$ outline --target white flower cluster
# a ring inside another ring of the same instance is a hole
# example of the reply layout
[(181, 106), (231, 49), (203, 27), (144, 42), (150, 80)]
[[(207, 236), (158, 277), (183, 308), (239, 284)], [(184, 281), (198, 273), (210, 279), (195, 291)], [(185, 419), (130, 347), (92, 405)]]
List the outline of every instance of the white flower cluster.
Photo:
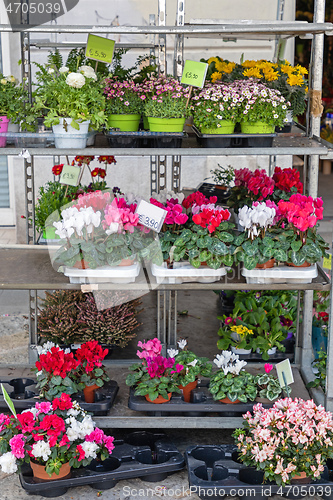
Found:
[(70, 238), (75, 232), (79, 236), (83, 236), (83, 229), (86, 229), (87, 234), (91, 234), (94, 227), (99, 227), (101, 220), (101, 212), (99, 211), (94, 212), (93, 207), (81, 207), (79, 211), (76, 207), (71, 207), (66, 209), (61, 212), (62, 221), (54, 222), (53, 224), (56, 229), (55, 233), (61, 238)]
[(59, 73), (63, 74), (68, 72), (69, 70), (70, 69), (66, 66), (62, 66), (61, 68), (60, 66)]
[(222, 351), (222, 354), (217, 354), (215, 360), (214, 358), (214, 362), (218, 368), (222, 369), (225, 376), (229, 373), (234, 375), (238, 375), (242, 369), (246, 366), (247, 362), (243, 360), (239, 360), (239, 355), (235, 354), (230, 351)]
[(16, 458), (11, 452), (7, 452), (0, 456), (0, 465), (2, 472), (6, 473), (7, 474), (11, 474), (17, 471), (18, 469), (16, 463)]
[(90, 415), (85, 415), (81, 423), (76, 419), (74, 415), (70, 415), (66, 420), (66, 423), (69, 424), (69, 428), (67, 430), (67, 435), (70, 441), (74, 441), (78, 439), (84, 439), (86, 435), (89, 435), (94, 429), (94, 423)]
[(86, 80), (85, 79), (84, 75), (82, 73), (78, 73), (72, 72), (74, 73), (69, 73), (66, 79), (66, 83), (70, 86), (74, 88), (82, 88), (84, 85)]
[(99, 447), (96, 443), (92, 442), (85, 441), (85, 442), (81, 444), (81, 446), (85, 453), (85, 458), (90, 458), (90, 457), (94, 459), (97, 457), (96, 451)]
[(238, 214), (239, 220), (239, 224), (244, 227), (245, 230), (248, 230), (248, 236), (252, 238), (259, 235), (261, 228), (266, 228), (273, 224), (276, 213), (275, 208), (271, 208), (267, 206), (265, 202), (254, 204), (252, 207), (245, 206), (240, 209)]
[[(59, 345), (54, 343), (50, 341), (49, 341), (40, 346), (36, 346), (36, 349), (39, 356), (42, 354), (47, 354), (47, 352), (52, 351), (50, 350), (54, 347), (59, 347)], [(64, 348), (64, 353), (66, 354), (70, 353), (70, 348), (66, 348), (65, 350)]]
[(179, 204), (181, 204), (185, 197), (186, 196), (182, 193), (178, 193), (171, 191), (163, 190), (159, 193), (153, 192), (152, 197), (161, 203), (165, 204), (167, 200), (173, 199), (177, 199)]
[(183, 340), (177, 341), (178, 347), (179, 345), (179, 348), (183, 350), (187, 344), (187, 341), (185, 339), (181, 339)]
[(97, 80), (97, 76), (94, 70), (91, 66), (84, 65), (79, 67), (79, 71), (83, 74), (84, 77), (93, 79), (95, 81)]
[(46, 462), (51, 454), (51, 451), (49, 443), (42, 440), (40, 440), (33, 444), (31, 452), (32, 452), (32, 455), (36, 458), (41, 458)]
[(10, 76), (7, 76), (2, 79), (0, 83), (4, 85), (8, 84), (6, 83), (11, 83), (18, 84), (18, 80), (12, 75), (8, 75)]
[(168, 352), (169, 357), (173, 358), (180, 352), (176, 349), (169, 348), (171, 349), (167, 349), (167, 354)]

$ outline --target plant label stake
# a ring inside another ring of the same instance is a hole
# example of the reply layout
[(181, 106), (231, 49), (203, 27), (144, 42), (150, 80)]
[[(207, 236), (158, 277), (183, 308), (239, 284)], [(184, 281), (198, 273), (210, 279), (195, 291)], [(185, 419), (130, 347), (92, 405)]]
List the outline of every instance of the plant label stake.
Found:
[(4, 399), (10, 410), (16, 419), (17, 415), (15, 409), (15, 408), (12, 401), (9, 396), (5, 388), (4, 388), (2, 383), (1, 382), (1, 387)]
[(116, 41), (90, 34), (88, 36), (86, 47), (85, 56), (90, 59), (97, 61), (95, 68), (96, 71), (98, 62), (101, 62), (110, 64), (112, 61), (115, 43)]
[(331, 270), (332, 268), (332, 254), (328, 254), (328, 257), (324, 257), (323, 262), (323, 267), (326, 269)]
[(288, 397), (289, 397), (290, 393), (289, 387), (288, 386), (292, 383), (294, 383), (294, 380), (289, 359), (286, 359), (281, 362), (275, 365), (280, 385), (286, 392)]
[(81, 168), (77, 166), (69, 165), (64, 165), (61, 174), (59, 182), (62, 184), (73, 186), (77, 186), (81, 171)]
[(181, 80), (181, 83), (189, 85), (190, 87), (189, 93), (186, 104), (186, 109), (187, 109), (190, 99), (193, 87), (197, 87), (202, 88), (204, 84), (207, 72), (208, 67), (207, 63), (198, 62), (196, 61), (186, 60)]
[(141, 200), (137, 207), (135, 213), (139, 214), (139, 222), (146, 227), (155, 231), (156, 232), (160, 232), (162, 226), (165, 218), (167, 214), (167, 211), (143, 200)]

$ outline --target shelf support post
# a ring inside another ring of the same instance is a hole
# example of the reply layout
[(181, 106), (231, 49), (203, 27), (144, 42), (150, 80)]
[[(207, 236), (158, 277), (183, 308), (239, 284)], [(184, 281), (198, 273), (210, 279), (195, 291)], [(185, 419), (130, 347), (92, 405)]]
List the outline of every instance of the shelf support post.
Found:
[[(167, 75), (166, 58), (166, 34), (159, 33), (158, 38), (158, 62), (159, 74), (163, 75)], [(158, 0), (158, 26), (166, 26), (166, 0)]]
[(35, 217), (35, 200), (34, 177), (34, 158), (33, 156), (29, 159), (25, 158), (24, 161), (25, 188), (26, 194), (25, 198), (26, 218), (26, 226), (27, 244), (36, 244)]

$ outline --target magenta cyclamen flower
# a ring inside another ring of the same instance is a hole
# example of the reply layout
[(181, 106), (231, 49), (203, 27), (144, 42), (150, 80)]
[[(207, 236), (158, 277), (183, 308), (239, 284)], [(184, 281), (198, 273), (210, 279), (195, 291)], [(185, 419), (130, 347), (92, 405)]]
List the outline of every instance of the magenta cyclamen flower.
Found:
[(147, 358), (147, 370), (151, 378), (156, 378), (154, 377), (160, 378), (165, 375), (166, 371), (170, 368), (172, 368), (175, 362), (174, 358), (166, 358), (160, 355), (157, 356), (153, 358)]
[(139, 341), (138, 343), (138, 347), (143, 348), (142, 352), (138, 351), (137, 350), (137, 355), (140, 359), (144, 359), (153, 358), (159, 355), (160, 355), (162, 349), (162, 345), (159, 339), (155, 338), (153, 339), (146, 341), (148, 342), (143, 342)]
[(268, 363), (265, 363), (264, 368), (266, 373), (269, 374), (273, 368), (273, 365)]

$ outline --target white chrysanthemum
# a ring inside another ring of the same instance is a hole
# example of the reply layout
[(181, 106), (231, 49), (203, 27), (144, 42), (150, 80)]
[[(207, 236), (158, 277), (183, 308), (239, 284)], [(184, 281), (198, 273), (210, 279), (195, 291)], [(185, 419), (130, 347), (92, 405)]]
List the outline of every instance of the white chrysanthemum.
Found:
[(1, 84), (6, 85), (7, 83), (7, 79), (4, 78), (0, 80)]
[(95, 81), (97, 80), (97, 76), (94, 70), (91, 66), (84, 65), (79, 67), (79, 71), (87, 78), (90, 78), (94, 80)]
[(51, 454), (51, 450), (48, 442), (43, 441), (41, 440), (42, 441), (37, 441), (32, 447), (32, 455), (36, 458), (41, 458), (46, 462)]
[(62, 66), (61, 68), (60, 66), (59, 73), (67, 73), (69, 70), (70, 69), (66, 66)]
[(9, 474), (13, 473), (17, 471), (16, 458), (11, 452), (7, 452), (0, 457), (0, 465), (2, 472)]
[(56, 71), (52, 68), (48, 68), (47, 72), (50, 74), (52, 74)]
[(97, 456), (96, 451), (99, 447), (96, 443), (92, 442), (83, 442), (81, 446), (85, 453), (85, 458), (96, 458)]
[(76, 88), (81, 88), (84, 86), (85, 82), (85, 77), (80, 73), (76, 73), (74, 72), (67, 75), (66, 82), (69, 86)]
[(178, 350), (170, 348), (171, 349), (167, 349), (167, 354), (168, 352), (169, 357), (174, 358), (179, 352)]
[(13, 83), (18, 83), (18, 80), (12, 75), (8, 76), (6, 78), (8, 82)]

